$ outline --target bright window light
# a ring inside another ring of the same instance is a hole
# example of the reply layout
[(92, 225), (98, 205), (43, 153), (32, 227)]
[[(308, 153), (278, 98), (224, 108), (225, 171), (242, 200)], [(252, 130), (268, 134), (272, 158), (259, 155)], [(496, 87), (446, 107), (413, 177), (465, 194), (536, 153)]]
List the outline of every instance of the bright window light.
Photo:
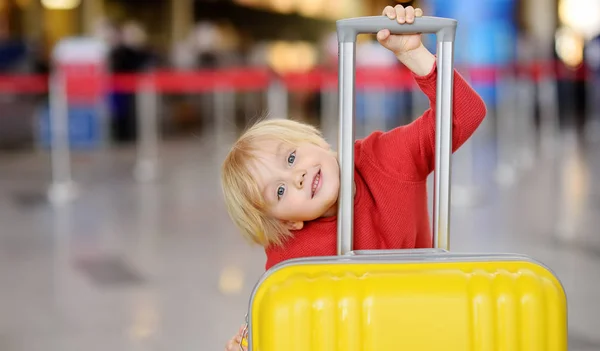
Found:
[(600, 33), (600, 0), (560, 0), (559, 5), (559, 20), (583, 35), (586, 40), (592, 38)]

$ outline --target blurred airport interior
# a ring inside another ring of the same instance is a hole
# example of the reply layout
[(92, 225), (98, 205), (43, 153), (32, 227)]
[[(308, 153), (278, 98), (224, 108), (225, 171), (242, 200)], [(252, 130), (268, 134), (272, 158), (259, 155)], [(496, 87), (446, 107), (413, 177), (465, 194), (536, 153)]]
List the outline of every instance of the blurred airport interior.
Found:
[[(219, 182), (219, 168), (229, 145), (248, 124), (260, 117), (299, 119), (321, 127), (330, 143), (337, 146), (337, 44), (335, 20), (349, 17), (379, 15), (386, 5), (420, 6), (426, 15), (456, 18), (459, 22), (455, 51), (455, 65), (487, 102), (488, 116), (478, 131), (453, 157), (452, 251), (464, 252), (511, 252), (529, 254), (549, 266), (563, 282), (569, 302), (569, 338), (571, 350), (600, 350), (599, 322), (600, 262), (600, 186), (592, 180), (600, 176), (600, 0), (7, 0), (0, 0), (0, 222), (0, 350), (220, 350), (242, 324), (251, 290), (264, 270), (264, 251), (245, 243), (225, 212)], [(357, 86), (356, 117), (357, 137), (411, 122), (429, 106), (404, 67), (370, 35), (360, 35), (357, 50)], [(426, 46), (435, 52), (434, 35), (423, 35)]]

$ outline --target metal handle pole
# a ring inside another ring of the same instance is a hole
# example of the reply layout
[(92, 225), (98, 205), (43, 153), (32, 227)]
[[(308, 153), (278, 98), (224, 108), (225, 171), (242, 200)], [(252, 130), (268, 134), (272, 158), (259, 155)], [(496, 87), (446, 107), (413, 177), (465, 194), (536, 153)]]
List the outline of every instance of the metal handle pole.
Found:
[(353, 237), (353, 202), (354, 166), (354, 150), (353, 146), (355, 135), (354, 129), (355, 113), (355, 42), (340, 42), (339, 45), (339, 104), (338, 156), (341, 172), (340, 190), (338, 208), (337, 235), (337, 255), (344, 255), (352, 251)]
[(338, 207), (337, 254), (344, 255), (352, 251), (353, 231), (354, 140), (355, 100), (355, 72), (356, 36), (362, 33), (375, 33), (383, 29), (388, 29), (393, 33), (436, 33), (438, 44), (437, 64), (438, 68), (436, 110), (436, 146), (435, 167), (433, 237), (434, 247), (448, 249), (449, 233), (450, 187), (450, 161), (452, 142), (452, 127), (453, 49), (457, 20), (433, 17), (419, 17), (411, 24), (401, 24), (384, 16), (372, 16), (340, 20), (336, 22), (339, 47), (339, 77), (338, 81), (339, 97), (339, 130), (338, 155), (341, 171), (341, 183)]
[(437, 87), (436, 110), (436, 143), (434, 181), (434, 211), (433, 226), (434, 230), (433, 243), (434, 248), (449, 249), (450, 212), (451, 196), (450, 188), (451, 168), (452, 138), (452, 117), (453, 113), (452, 109), (453, 93), (453, 56), (454, 40), (450, 41), (444, 41), (438, 40), (437, 63)]

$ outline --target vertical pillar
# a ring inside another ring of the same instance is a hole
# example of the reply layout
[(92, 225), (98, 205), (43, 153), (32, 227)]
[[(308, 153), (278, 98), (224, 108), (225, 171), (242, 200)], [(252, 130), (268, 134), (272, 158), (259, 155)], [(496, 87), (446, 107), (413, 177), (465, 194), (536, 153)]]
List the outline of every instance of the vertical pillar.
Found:
[(554, 16), (542, 16), (539, 14), (552, 14), (556, 13), (557, 5), (557, 0), (530, 0), (521, 2), (520, 6), (522, 6), (524, 22), (527, 23), (527, 31), (535, 38), (537, 43), (545, 49), (543, 53), (548, 55), (552, 54), (554, 38), (557, 23)]
[(11, 19), (10, 17), (11, 3), (7, 0), (0, 0), (0, 39), (4, 36), (9, 36), (10, 30)]
[[(557, 0), (531, 0), (523, 2), (523, 13), (525, 21), (528, 25), (528, 31), (531, 38), (531, 42), (537, 43), (533, 57), (534, 60), (540, 60), (546, 62), (552, 62), (554, 55), (554, 37), (557, 26), (556, 18), (552, 16), (540, 16), (541, 13), (555, 13), (557, 8)], [(551, 158), (554, 157), (556, 139), (558, 136), (558, 110), (557, 83), (555, 77), (546, 77), (537, 82), (537, 103), (540, 107), (540, 137), (542, 153), (546, 156)]]
[(185, 38), (189, 34), (194, 22), (194, 11), (193, 0), (171, 0), (171, 14), (170, 18), (171, 26), (171, 42), (176, 43)]
[(104, 17), (105, 10), (104, 9), (104, 0), (83, 0), (81, 6), (82, 4), (82, 10), (81, 12), (83, 28), (82, 27), (83, 32), (87, 35), (92, 35), (94, 31), (94, 28), (98, 21)]
[(23, 3), (23, 15), (22, 30), (26, 38), (30, 38), (41, 39), (43, 35), (42, 21), (43, 15), (41, 1), (29, 1)]

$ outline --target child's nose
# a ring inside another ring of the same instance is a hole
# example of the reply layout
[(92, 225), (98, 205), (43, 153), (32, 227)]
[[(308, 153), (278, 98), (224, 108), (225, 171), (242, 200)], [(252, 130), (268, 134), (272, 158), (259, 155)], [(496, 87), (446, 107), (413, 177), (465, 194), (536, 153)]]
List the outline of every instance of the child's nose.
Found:
[(298, 188), (302, 188), (304, 184), (305, 181), (306, 171), (299, 171), (296, 175), (295, 183)]

